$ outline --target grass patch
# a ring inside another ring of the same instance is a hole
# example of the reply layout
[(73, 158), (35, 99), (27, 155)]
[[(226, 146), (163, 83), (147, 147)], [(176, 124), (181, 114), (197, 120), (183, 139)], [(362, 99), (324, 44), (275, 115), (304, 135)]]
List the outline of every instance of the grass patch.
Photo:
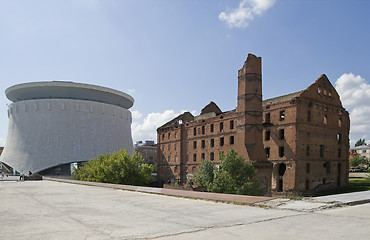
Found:
[(334, 189), (324, 190), (312, 195), (313, 196), (321, 196), (337, 194), (348, 193), (354, 192), (365, 191), (370, 190), (370, 178), (349, 178), (349, 184), (346, 186)]

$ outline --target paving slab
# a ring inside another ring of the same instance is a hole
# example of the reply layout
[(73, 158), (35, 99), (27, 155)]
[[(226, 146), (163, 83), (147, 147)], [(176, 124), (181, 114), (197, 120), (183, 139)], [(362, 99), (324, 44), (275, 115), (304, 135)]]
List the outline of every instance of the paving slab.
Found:
[(360, 191), (362, 192), (357, 192), (341, 194), (331, 195), (316, 197), (312, 198), (316, 201), (327, 202), (339, 202), (345, 204), (353, 205), (365, 203), (369, 203), (370, 201), (370, 191)]

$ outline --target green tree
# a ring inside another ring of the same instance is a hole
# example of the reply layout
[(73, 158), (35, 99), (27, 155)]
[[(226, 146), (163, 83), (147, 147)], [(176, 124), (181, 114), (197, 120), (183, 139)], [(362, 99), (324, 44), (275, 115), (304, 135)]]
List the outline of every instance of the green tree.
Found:
[(214, 179), (214, 175), (216, 170), (216, 168), (213, 163), (209, 160), (202, 160), (197, 172), (194, 176), (194, 181), (199, 185), (205, 189), (205, 190), (210, 191), (211, 186)]
[(359, 155), (356, 155), (352, 157), (349, 161), (351, 167), (356, 167), (358, 166), (360, 162), (360, 158)]
[(365, 139), (360, 139), (355, 143), (355, 147), (359, 146), (366, 145)]
[(197, 172), (194, 176), (194, 181), (207, 191), (212, 192), (233, 194), (256, 195), (262, 195), (263, 191), (259, 188), (260, 184), (256, 176), (256, 171), (252, 163), (246, 163), (243, 158), (236, 153), (232, 148), (225, 154), (221, 154), (220, 161), (220, 165), (219, 169), (215, 168), (214, 163), (208, 160), (203, 160)]
[(124, 150), (120, 150), (111, 154), (101, 154), (96, 158), (87, 162), (85, 165), (79, 168), (74, 170), (73, 177), (77, 180), (110, 183), (120, 184), (135, 185), (145, 185), (151, 182), (151, 174), (155, 168), (152, 165), (144, 164), (144, 161), (140, 154), (136, 153), (131, 156)]
[(350, 166), (353, 167), (357, 167), (361, 165), (361, 166), (366, 165), (368, 165), (368, 161), (367, 157), (358, 155), (356, 155), (350, 159), (349, 162)]

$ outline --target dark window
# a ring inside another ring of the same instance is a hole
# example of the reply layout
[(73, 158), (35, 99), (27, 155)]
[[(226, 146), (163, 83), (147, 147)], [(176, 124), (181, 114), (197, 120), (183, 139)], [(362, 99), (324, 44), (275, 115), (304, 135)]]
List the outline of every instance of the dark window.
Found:
[(327, 115), (324, 115), (323, 124), (326, 125), (327, 125), (327, 120), (328, 122)]
[(326, 167), (326, 173), (329, 174), (330, 174), (330, 162), (328, 161), (326, 161), (323, 166), (324, 166), (325, 169)]
[(168, 150), (170, 150), (170, 144), (168, 144)]
[(230, 144), (234, 144), (234, 136), (230, 136)]
[(205, 153), (201, 153), (201, 160), (204, 160), (205, 158)]
[(213, 147), (214, 147), (214, 139), (211, 139), (210, 142), (210, 146)]
[(197, 147), (197, 142), (195, 141), (193, 141), (193, 148), (196, 149)]
[(280, 113), (279, 120), (282, 121), (285, 119), (285, 111), (284, 110), (280, 111)]
[(220, 132), (223, 132), (223, 122), (220, 122)]
[(205, 134), (205, 126), (202, 126), (202, 134)]
[(193, 160), (195, 163), (196, 159), (196, 154), (193, 154)]
[(307, 145), (306, 148), (306, 156), (310, 156), (310, 145)]
[(204, 148), (205, 148), (205, 140), (202, 140), (201, 143), (201, 147)]
[(280, 129), (279, 132), (279, 137), (280, 139), (284, 139), (285, 138), (284, 133), (284, 129)]
[(341, 148), (338, 148), (338, 158), (341, 158)]
[(174, 145), (174, 150), (177, 150), (177, 144)]
[(220, 140), (220, 146), (223, 146), (224, 144), (224, 137), (221, 137)]
[(193, 131), (194, 136), (196, 136), (196, 128), (194, 128)]
[(170, 139), (171, 135), (171, 133), (168, 133), (168, 139)]
[(323, 158), (325, 157), (325, 146), (324, 145), (320, 145), (320, 157)]
[(266, 158), (269, 158), (270, 156), (270, 149), (271, 148), (267, 147), (265, 149)]
[(234, 129), (234, 121), (232, 119), (230, 122), (230, 129)]
[(311, 111), (308, 111), (307, 114), (307, 121), (311, 121)]
[(265, 131), (265, 138), (266, 142), (268, 140), (270, 140), (270, 133), (272, 132), (268, 131)]
[(284, 155), (284, 147), (279, 147), (279, 157), (283, 157)]
[(165, 134), (162, 134), (162, 140), (164, 140), (164, 138)]
[(265, 123), (269, 124), (270, 122), (270, 113), (266, 113), (265, 116)]
[(211, 124), (210, 127), (210, 132), (214, 132), (214, 124)]
[(306, 163), (306, 173), (310, 173), (310, 163)]
[(310, 180), (306, 179), (306, 190), (309, 190), (309, 181)]
[(211, 152), (210, 155), (210, 160), (214, 160), (214, 152)]

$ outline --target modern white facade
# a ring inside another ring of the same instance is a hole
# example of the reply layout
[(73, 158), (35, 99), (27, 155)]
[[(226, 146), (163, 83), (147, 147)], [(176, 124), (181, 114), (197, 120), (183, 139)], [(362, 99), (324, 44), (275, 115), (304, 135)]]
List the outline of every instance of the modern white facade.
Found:
[(7, 140), (0, 160), (12, 167), (19, 172), (39, 172), (54, 167), (76, 162), (87, 161), (103, 153), (111, 153), (120, 149), (126, 149), (129, 154), (133, 154), (133, 145), (131, 133), (131, 113), (128, 109), (133, 105), (134, 101), (132, 97), (122, 92), (107, 88), (92, 85), (69, 82), (33, 82), (14, 86), (7, 89), (6, 94), (9, 100), (14, 102), (8, 106), (9, 123)]

